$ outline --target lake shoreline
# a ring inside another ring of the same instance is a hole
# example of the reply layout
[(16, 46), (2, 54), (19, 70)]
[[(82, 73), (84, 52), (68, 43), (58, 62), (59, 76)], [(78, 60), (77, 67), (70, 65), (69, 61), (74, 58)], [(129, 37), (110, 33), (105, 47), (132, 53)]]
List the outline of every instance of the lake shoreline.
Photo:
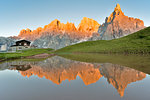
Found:
[(77, 54), (77, 55), (80, 54), (96, 54), (109, 55), (113, 55), (118, 56), (116, 55), (121, 56), (119, 55), (128, 56), (150, 56), (150, 53), (106, 53), (92, 52), (78, 52), (68, 53), (70, 52), (66, 53), (67, 52), (63, 53), (57, 53), (53, 52), (55, 53), (52, 52), (50, 53), (42, 53), (34, 55), (26, 56), (22, 57), (18, 57), (6, 58), (7, 57), (3, 58), (0, 58), (0, 62), (2, 62), (12, 60), (21, 59), (19, 58), (26, 59), (42, 59), (57, 55), (62, 55)]
[(30, 59), (37, 57), (37, 59), (40, 58), (38, 59), (42, 58), (46, 58), (51, 56), (55, 54), (52, 54), (52, 50), (54, 49), (28, 49), (30, 50), (25, 50), (21, 52), (20, 51), (15, 53), (0, 53), (0, 62), (7, 61), (7, 60), (11, 60), (23, 58), (29, 58), (27, 59), (32, 58)]

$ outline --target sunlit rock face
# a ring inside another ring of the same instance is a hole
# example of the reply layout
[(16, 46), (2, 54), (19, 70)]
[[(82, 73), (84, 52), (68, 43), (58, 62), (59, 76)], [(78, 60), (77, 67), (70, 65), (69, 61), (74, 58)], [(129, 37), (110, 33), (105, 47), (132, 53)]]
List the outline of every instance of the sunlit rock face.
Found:
[(136, 18), (132, 18), (124, 15), (124, 14), (121, 9), (119, 4), (117, 4), (115, 8), (113, 13), (108, 17), (105, 19), (105, 23), (104, 24), (100, 26), (98, 31), (101, 36), (101, 39), (105, 40), (109, 40), (122, 37), (137, 31), (143, 29), (144, 27), (144, 22), (141, 20)]
[(32, 35), (32, 30), (31, 30), (27, 28), (25, 31), (25, 29), (21, 30), (19, 36), (17, 37), (22, 38), (29, 37), (29, 40)]
[[(84, 41), (86, 41), (96, 35), (92, 35), (97, 33), (94, 32), (97, 32), (100, 25), (95, 20), (88, 18), (84, 17), (78, 27), (77, 29), (74, 24), (75, 23), (71, 23), (67, 22), (66, 24), (62, 23), (58, 20), (56, 19), (49, 24), (44, 26), (44, 28), (42, 28), (40, 27), (35, 30), (25, 29), (21, 30), (19, 35), (17, 36), (21, 39), (25, 39), (33, 41), (33, 44), (31, 45), (35, 45), (39, 47), (40, 48), (50, 48), (57, 49), (62, 48), (66, 46), (70, 45)], [(98, 32), (97, 35), (99, 35)]]
[(24, 30), (26, 29), (21, 30), (19, 35), (17, 36), (20, 38), (29, 39), (27, 40), (32, 40), (32, 41), (37, 39), (41, 37), (42, 36), (51, 35), (49, 36), (58, 35), (64, 35), (64, 34), (69, 36), (71, 38), (77, 38), (81, 37), (79, 38), (89, 37), (91, 36), (93, 32), (97, 32), (100, 25), (101, 24), (98, 24), (95, 20), (88, 18), (84, 17), (80, 24), (79, 25), (77, 29), (74, 24), (75, 23), (71, 23), (67, 22), (66, 24), (62, 23), (58, 20), (56, 19), (49, 24), (44, 26), (44, 28), (42, 28), (40, 27), (35, 30), (31, 31), (33, 30), (28, 29)]
[(98, 29), (100, 25), (98, 22), (92, 19), (85, 17), (81, 20), (81, 22), (78, 26), (78, 31), (85, 33), (90, 33), (88, 34), (92, 33), (91, 34), (98, 31)]
[(76, 28), (74, 24), (72, 23), (68, 23), (67, 21), (67, 24), (64, 24), (60, 22), (60, 21), (56, 19), (56, 20), (53, 21), (49, 24), (44, 26), (44, 28), (42, 28), (40, 27), (35, 30), (31, 31), (33, 30), (28, 29), (24, 30), (26, 29), (21, 30), (19, 35), (18, 36), (19, 38), (24, 39), (30, 40), (33, 41), (40, 38), (41, 36), (45, 37), (43, 36), (52, 35), (50, 36), (57, 35), (61, 35), (65, 33), (67, 34), (65, 35), (70, 34), (74, 34), (71, 32), (76, 32), (77, 29)]
[(139, 81), (145, 78), (146, 76), (146, 74), (142, 72), (126, 67), (121, 66), (119, 65), (107, 64), (103, 64), (101, 68), (100, 69), (101, 74), (106, 78), (107, 78), (107, 81), (114, 86), (117, 90), (121, 97), (124, 96), (124, 92), (127, 87), (127, 85), (133, 82)]

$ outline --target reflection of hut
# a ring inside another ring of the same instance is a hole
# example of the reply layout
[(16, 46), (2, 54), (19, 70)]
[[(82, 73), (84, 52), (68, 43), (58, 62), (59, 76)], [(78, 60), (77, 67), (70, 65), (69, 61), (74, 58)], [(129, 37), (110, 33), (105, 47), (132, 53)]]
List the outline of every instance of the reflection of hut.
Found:
[(7, 51), (7, 44), (0, 44), (0, 52), (4, 52)]
[(18, 50), (25, 50), (31, 48), (30, 43), (32, 42), (25, 40), (20, 40), (22, 41), (17, 41), (15, 45), (13, 45), (10, 47), (10, 51), (14, 51), (14, 52)]
[(12, 70), (25, 71), (31, 68), (31, 66), (29, 65), (11, 65), (11, 67), (14, 67), (10, 69)]

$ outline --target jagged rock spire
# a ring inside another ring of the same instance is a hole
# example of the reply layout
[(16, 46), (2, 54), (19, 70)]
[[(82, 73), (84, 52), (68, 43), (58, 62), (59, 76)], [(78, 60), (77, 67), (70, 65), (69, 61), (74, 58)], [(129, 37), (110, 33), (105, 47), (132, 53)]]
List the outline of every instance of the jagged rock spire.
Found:
[(101, 39), (108, 40), (122, 37), (135, 32), (139, 30), (144, 28), (144, 22), (142, 20), (135, 18), (129, 17), (125, 15), (124, 14), (121, 9), (120, 5), (118, 4), (117, 4), (114, 10), (109, 17), (106, 17), (105, 23), (102, 25), (100, 27), (98, 31), (100, 33), (101, 37)]
[(115, 8), (115, 11), (121, 11), (121, 8), (119, 4), (117, 4)]
[(117, 4), (114, 10), (110, 16), (106, 19), (106, 23), (107, 21), (108, 23), (112, 21), (113, 21), (114, 18), (119, 15), (124, 15), (124, 13), (123, 13), (119, 4)]
[(113, 14), (114, 12), (114, 16), (115, 15), (123, 14), (124, 15), (119, 4), (117, 4), (115, 8)]

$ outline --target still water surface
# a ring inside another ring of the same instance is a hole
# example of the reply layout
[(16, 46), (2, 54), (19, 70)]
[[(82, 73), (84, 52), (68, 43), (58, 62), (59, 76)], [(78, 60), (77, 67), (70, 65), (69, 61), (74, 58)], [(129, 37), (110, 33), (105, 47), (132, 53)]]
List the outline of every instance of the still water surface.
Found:
[[(0, 72), (0, 100), (150, 100), (150, 76), (148, 73), (121, 65), (117, 64), (110, 63), (109, 61), (104, 63), (91, 62), (87, 62), (72, 60), (58, 56), (53, 57), (39, 61), (22, 60), (18, 60), (14, 61), (4, 62), (0, 64), (1, 71)], [(148, 65), (150, 64), (145, 64)]]

